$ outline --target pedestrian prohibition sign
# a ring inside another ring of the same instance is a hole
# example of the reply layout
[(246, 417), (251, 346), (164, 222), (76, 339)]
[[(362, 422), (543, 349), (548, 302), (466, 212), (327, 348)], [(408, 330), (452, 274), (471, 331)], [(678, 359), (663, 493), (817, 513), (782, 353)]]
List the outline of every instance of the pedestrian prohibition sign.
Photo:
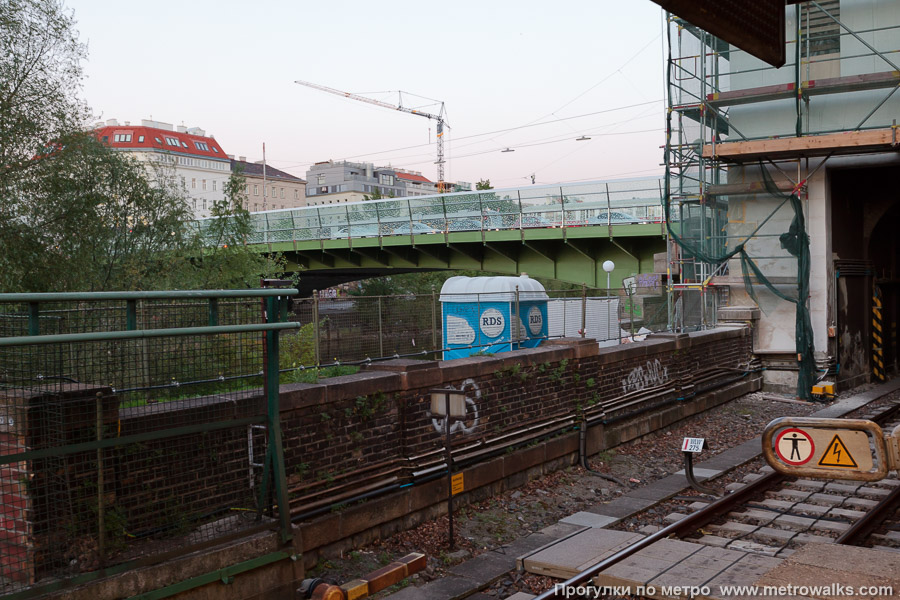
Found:
[(775, 449), (779, 458), (787, 464), (795, 466), (799, 466), (808, 462), (812, 457), (815, 452), (815, 445), (811, 437), (805, 431), (795, 428), (789, 428), (782, 431), (777, 437), (775, 443)]
[(888, 437), (875, 422), (859, 419), (842, 419), (795, 417), (782, 417), (774, 420), (766, 426), (761, 439), (762, 450), (766, 461), (771, 468), (780, 474), (797, 477), (865, 481), (877, 481), (886, 477), (891, 470), (897, 470), (900, 460), (888, 451), (888, 447), (900, 447), (900, 426)]

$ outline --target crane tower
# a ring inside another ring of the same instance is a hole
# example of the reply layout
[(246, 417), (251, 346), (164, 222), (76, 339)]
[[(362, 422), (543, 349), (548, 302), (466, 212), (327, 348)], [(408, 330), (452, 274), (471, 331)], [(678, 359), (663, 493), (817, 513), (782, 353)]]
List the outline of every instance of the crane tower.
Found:
[(437, 165), (438, 187), (438, 192), (444, 192), (446, 187), (445, 181), (444, 158), (444, 141), (443, 137), (445, 121), (444, 117), (445, 109), (442, 101), (441, 108), (437, 115), (405, 107), (401, 105), (394, 105), (348, 92), (309, 82), (296, 80), (295, 83), (308, 87), (370, 104), (427, 118), (436, 121), (436, 136), (437, 158), (435, 164)]

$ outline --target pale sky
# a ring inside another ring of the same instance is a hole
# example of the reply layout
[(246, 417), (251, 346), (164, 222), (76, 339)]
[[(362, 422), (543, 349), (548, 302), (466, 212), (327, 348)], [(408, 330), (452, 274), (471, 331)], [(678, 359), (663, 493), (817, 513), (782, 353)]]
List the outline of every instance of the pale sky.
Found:
[(366, 104), (294, 84), (304, 80), (396, 104), (402, 89), (404, 106), (435, 113), (441, 108), (429, 99), (443, 100), (450, 129), (446, 144), (447, 180), (475, 182), (486, 177), (498, 188), (530, 184), (533, 173), (538, 184), (660, 174), (664, 136), (663, 26), (660, 8), (648, 0), (612, 0), (537, 2), (530, 0), (450, 0), (446, 2), (331, 0), (312, 2), (209, 0), (137, 2), (133, 0), (64, 0), (75, 16), (81, 41), (88, 44), (83, 94), (97, 118), (139, 123), (146, 118), (204, 128), (230, 154), (260, 161), (265, 142), (267, 163), (302, 177), (311, 163), (330, 159), (370, 162), (418, 171), (436, 182), (434, 121)]

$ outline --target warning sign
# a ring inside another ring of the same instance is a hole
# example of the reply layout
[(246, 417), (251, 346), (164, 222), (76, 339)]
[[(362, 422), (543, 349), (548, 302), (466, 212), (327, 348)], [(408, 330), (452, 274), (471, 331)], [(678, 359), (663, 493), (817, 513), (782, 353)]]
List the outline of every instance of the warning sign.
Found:
[(451, 479), (452, 486), (451, 491), (454, 496), (464, 491), (464, 473), (458, 473), (453, 475)]
[(795, 428), (790, 428), (782, 431), (777, 437), (775, 443), (775, 450), (779, 458), (787, 464), (794, 466), (799, 466), (807, 463), (812, 457), (815, 452), (815, 444), (811, 436), (805, 431)]
[(860, 467), (849, 451), (841, 439), (836, 433), (817, 464), (824, 467), (850, 468), (855, 469)]

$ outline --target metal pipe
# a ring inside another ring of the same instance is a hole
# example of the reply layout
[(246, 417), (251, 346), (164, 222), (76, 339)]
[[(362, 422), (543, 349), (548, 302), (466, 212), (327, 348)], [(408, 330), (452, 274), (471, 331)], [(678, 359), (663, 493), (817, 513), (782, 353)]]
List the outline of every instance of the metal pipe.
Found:
[(252, 324), (241, 325), (190, 327), (163, 329), (156, 329), (129, 331), (121, 331), (33, 336), (24, 336), (0, 338), (0, 347), (11, 346), (45, 345), (92, 341), (127, 340), (162, 337), (177, 337), (221, 334), (272, 331), (292, 329), (299, 329), (302, 325), (297, 322), (288, 322), (284, 323)]
[(127, 291), (105, 292), (70, 292), (48, 293), (0, 293), (0, 303), (9, 302), (49, 302), (82, 301), (135, 300), (141, 299), (224, 298), (230, 298), (286, 296), (294, 296), (299, 295), (299, 290), (293, 289), (281, 288), (277, 289), (219, 290), (186, 290), (164, 291)]

